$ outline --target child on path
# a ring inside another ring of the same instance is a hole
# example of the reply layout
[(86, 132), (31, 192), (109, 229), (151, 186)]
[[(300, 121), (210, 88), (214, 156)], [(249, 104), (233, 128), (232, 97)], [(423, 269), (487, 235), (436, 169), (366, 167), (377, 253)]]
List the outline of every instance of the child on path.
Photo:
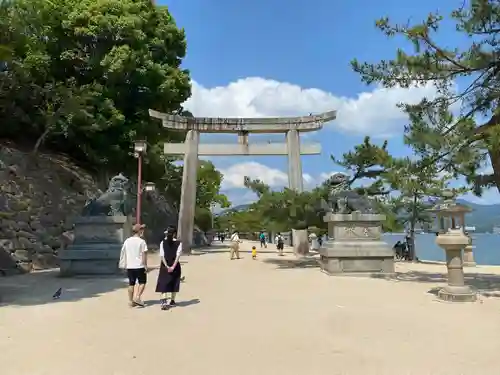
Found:
[(257, 256), (257, 251), (256, 246), (252, 246), (252, 259), (255, 260), (256, 260)]

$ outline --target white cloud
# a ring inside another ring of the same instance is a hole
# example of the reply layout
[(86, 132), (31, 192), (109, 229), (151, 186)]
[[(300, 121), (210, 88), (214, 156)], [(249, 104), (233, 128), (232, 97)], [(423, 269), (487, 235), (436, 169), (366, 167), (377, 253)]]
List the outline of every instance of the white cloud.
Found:
[(424, 97), (435, 97), (436, 91), (432, 83), (422, 87), (415, 87), (408, 89), (404, 89), (397, 87), (388, 89), (380, 87), (359, 94), (355, 97), (350, 98), (313, 88), (303, 88), (294, 84), (256, 77), (250, 77), (235, 81), (225, 86), (206, 88), (193, 81), (192, 96), (184, 105), (196, 116), (219, 117), (259, 117), (304, 115), (326, 111), (334, 109), (338, 111), (336, 120), (332, 122), (331, 127), (346, 133), (379, 136), (387, 136), (400, 133), (407, 117), (395, 105), (400, 102), (415, 103)]
[[(247, 176), (253, 179), (258, 179), (272, 187), (282, 187), (288, 185), (288, 174), (280, 170), (269, 167), (257, 162), (251, 161), (247, 162), (235, 164), (227, 168), (220, 170), (224, 177), (222, 185), (223, 190), (238, 188), (244, 188), (244, 177)], [(303, 179), (306, 184), (311, 184), (315, 182), (315, 179), (309, 174), (303, 174)]]
[(247, 176), (253, 179), (259, 179), (270, 186), (274, 187), (286, 185), (288, 182), (288, 178), (287, 174), (277, 169), (271, 168), (257, 162), (251, 161), (242, 163), (235, 164), (225, 169), (221, 169), (221, 173), (225, 176), (222, 185), (222, 189), (240, 188), (244, 188), (244, 177)]

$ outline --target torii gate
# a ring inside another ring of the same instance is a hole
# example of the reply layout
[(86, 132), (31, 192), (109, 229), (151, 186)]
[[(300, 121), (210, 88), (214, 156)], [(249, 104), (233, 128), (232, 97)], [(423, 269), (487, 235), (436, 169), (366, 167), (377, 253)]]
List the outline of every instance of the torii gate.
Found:
[[(198, 161), (198, 156), (273, 155), (288, 155), (288, 170), (289, 188), (299, 192), (303, 192), (303, 181), (301, 155), (316, 155), (321, 153), (321, 145), (317, 143), (309, 144), (301, 144), (299, 133), (320, 130), (325, 122), (333, 121), (336, 117), (336, 111), (331, 111), (320, 114), (298, 117), (264, 118), (225, 118), (185, 117), (178, 115), (168, 114), (149, 109), (149, 113), (152, 118), (161, 119), (164, 127), (173, 130), (187, 132), (184, 143), (164, 143), (164, 151), (165, 155), (184, 155), (183, 175), (178, 227), (178, 235), (186, 252), (190, 251), (193, 237)], [(238, 144), (199, 144), (199, 133), (229, 133), (238, 134)], [(276, 144), (248, 144), (249, 133), (285, 133), (286, 143)]]

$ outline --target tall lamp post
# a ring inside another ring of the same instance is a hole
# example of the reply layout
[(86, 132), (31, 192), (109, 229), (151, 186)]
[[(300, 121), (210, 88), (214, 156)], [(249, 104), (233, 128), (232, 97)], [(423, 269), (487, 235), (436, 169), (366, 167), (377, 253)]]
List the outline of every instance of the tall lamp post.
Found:
[(150, 192), (154, 191), (155, 187), (154, 183), (149, 182), (144, 184), (144, 188), (142, 185), (142, 169), (143, 157), (146, 152), (147, 148), (147, 143), (142, 140), (138, 140), (134, 142), (134, 156), (138, 159), (137, 180), (137, 193), (136, 216), (136, 223), (140, 225), (141, 221), (142, 195), (143, 191)]

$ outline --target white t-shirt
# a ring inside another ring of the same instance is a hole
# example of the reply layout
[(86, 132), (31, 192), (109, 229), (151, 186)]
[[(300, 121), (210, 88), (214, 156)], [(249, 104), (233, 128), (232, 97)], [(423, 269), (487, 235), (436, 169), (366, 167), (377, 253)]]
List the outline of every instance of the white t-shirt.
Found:
[(125, 251), (126, 257), (126, 269), (137, 269), (144, 268), (144, 265), (142, 257), (143, 253), (148, 251), (146, 241), (140, 237), (136, 236), (133, 236), (126, 239), (123, 244), (122, 251)]
[(234, 233), (231, 237), (231, 241), (236, 242), (240, 241), (239, 240), (239, 236), (238, 233)]
[[(164, 257), (163, 242), (164, 241), (161, 241), (160, 246), (159, 252), (160, 258), (162, 258)], [(177, 258), (182, 252), (182, 243), (179, 243), (176, 253)], [(174, 239), (174, 241), (177, 241), (177, 239)]]

